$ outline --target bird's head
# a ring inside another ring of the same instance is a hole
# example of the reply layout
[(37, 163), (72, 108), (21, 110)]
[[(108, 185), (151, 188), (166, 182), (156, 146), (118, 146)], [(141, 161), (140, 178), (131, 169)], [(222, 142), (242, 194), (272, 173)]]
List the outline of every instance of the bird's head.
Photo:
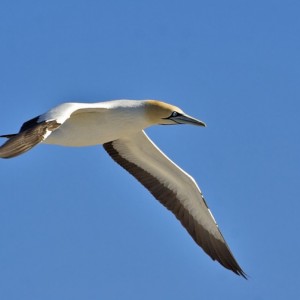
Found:
[(159, 101), (155, 100), (146, 100), (145, 103), (145, 107), (146, 115), (149, 120), (150, 124), (169, 125), (188, 124), (200, 126), (206, 126), (205, 123), (186, 114), (179, 108), (175, 106)]

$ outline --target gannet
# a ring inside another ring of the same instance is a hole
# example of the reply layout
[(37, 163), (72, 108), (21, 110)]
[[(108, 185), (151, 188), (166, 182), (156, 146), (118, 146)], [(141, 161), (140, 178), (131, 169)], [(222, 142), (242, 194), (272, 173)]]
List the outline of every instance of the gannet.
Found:
[(130, 173), (143, 185), (149, 190), (156, 199), (175, 215), (194, 240), (213, 260), (217, 260), (221, 265), (246, 279), (246, 275), (237, 262), (224, 239), (214, 218), (195, 180), (166, 156), (149, 138), (143, 130), (152, 125), (169, 125), (188, 124), (205, 127), (205, 123), (186, 114), (178, 107), (157, 100), (115, 100), (106, 102), (92, 103), (64, 103), (53, 108), (47, 112), (24, 123), (17, 134), (8, 134), (0, 136), (8, 139), (0, 148), (0, 158), (11, 158), (24, 153), (39, 143), (78, 147), (102, 144), (104, 148), (111, 158)]

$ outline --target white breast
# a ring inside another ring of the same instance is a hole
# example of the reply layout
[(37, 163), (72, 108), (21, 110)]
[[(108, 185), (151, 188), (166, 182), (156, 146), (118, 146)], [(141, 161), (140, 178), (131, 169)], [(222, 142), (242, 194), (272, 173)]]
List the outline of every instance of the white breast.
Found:
[(55, 131), (43, 142), (47, 144), (54, 144), (66, 146), (86, 146), (102, 144), (106, 143), (139, 131), (143, 129), (149, 125), (140, 108), (132, 109), (121, 108), (117, 107), (118, 108), (107, 109), (100, 111), (85, 111), (73, 114)]

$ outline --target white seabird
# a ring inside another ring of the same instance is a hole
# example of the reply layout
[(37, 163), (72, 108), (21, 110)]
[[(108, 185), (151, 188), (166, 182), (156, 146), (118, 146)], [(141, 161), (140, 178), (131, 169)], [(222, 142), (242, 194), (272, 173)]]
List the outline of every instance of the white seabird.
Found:
[(20, 155), (40, 143), (67, 146), (85, 146), (102, 144), (104, 148), (111, 157), (146, 187), (153, 195), (159, 201), (174, 214), (195, 241), (212, 259), (217, 261), (226, 268), (246, 278), (246, 275), (235, 259), (223, 237), (214, 218), (209, 209), (197, 184), (193, 178), (169, 159), (147, 136), (143, 129), (153, 125), (164, 125), (187, 124), (205, 126), (203, 122), (187, 115), (178, 107), (162, 102), (154, 100), (117, 100), (108, 102), (90, 103), (64, 103), (39, 116), (24, 123), (18, 134), (10, 134), (1, 136), (9, 139), (0, 148), (0, 158), (10, 158)]

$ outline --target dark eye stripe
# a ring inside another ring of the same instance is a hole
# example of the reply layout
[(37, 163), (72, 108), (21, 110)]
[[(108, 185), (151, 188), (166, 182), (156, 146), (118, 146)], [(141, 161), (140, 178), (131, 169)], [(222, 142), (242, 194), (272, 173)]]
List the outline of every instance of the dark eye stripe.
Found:
[(162, 119), (169, 119), (183, 115), (177, 112), (178, 111), (173, 111), (171, 115), (169, 117), (165, 118)]

